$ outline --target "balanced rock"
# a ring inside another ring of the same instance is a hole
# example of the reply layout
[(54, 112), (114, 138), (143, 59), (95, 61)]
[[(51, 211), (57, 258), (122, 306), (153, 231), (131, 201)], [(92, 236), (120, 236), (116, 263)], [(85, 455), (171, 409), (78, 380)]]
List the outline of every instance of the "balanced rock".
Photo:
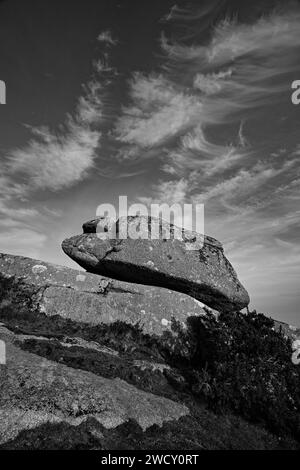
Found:
[[(211, 237), (180, 229), (167, 223), (159, 224), (159, 219), (155, 220), (140, 215), (130, 217), (122, 217), (114, 224), (107, 222), (101, 218), (95, 219), (83, 225), (83, 229), (86, 233), (72, 237), (63, 241), (62, 245), (63, 251), (87, 271), (123, 281), (163, 287), (188, 294), (208, 306), (216, 310), (239, 310), (249, 305), (249, 295), (238, 279), (235, 271), (225, 256), (221, 243)], [(98, 229), (98, 223), (101, 227), (100, 233)], [(155, 234), (153, 238), (153, 226)]]

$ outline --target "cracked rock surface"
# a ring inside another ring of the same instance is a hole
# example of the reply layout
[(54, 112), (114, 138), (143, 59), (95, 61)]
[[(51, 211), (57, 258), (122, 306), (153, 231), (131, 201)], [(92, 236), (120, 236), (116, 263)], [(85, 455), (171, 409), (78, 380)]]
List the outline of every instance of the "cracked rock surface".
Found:
[(0, 400), (0, 444), (17, 436), (20, 430), (39, 426), (44, 423), (67, 423), (75, 426), (85, 422), (87, 418), (92, 417), (107, 429), (114, 428), (129, 420), (135, 421), (144, 431), (154, 424), (162, 425), (166, 421), (179, 418), (188, 414), (188, 408), (167, 398), (157, 396), (139, 389), (119, 378), (105, 378), (87, 371), (66, 366), (29, 352), (14, 345), (17, 341), (16, 335), (12, 334), (2, 327), (0, 331), (1, 340), (6, 342), (7, 364), (2, 371), (1, 395)]
[(4, 254), (0, 254), (0, 277), (7, 279), (5, 290), (2, 282), (1, 304), (29, 305), (30, 309), (50, 317), (57, 316), (93, 326), (104, 324), (111, 324), (117, 321), (122, 321), (132, 325), (139, 324), (144, 333), (160, 335), (166, 330), (170, 329), (172, 318), (185, 322), (188, 317), (194, 315), (202, 315), (204, 311), (197, 301), (186, 295), (165, 289), (122, 282), (92, 274), (28, 258)]
[[(225, 256), (222, 246), (216, 239), (193, 232), (184, 232), (182, 240), (178, 239), (179, 228), (165, 223), (160, 232), (156, 221), (156, 228), (159, 238), (151, 239), (149, 225), (155, 220), (140, 216), (119, 218), (113, 230), (110, 225), (107, 232), (101, 233), (101, 238), (97, 231), (98, 223), (103, 223), (103, 218), (95, 219), (82, 225), (85, 233), (63, 240), (62, 247), (64, 252), (86, 270), (95, 273), (124, 281), (159, 286), (188, 294), (213, 309), (232, 310), (245, 308), (249, 303), (249, 297), (247, 292), (240, 282), (232, 266)], [(134, 237), (137, 233), (141, 238), (132, 238), (118, 239), (126, 233)]]

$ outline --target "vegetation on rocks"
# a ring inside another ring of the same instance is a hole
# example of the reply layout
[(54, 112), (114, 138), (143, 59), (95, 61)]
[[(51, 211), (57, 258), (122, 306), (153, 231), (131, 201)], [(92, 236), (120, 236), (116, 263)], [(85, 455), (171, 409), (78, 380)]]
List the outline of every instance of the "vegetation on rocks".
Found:
[[(0, 276), (0, 322), (10, 333), (13, 344), (21, 353), (20, 357), (30, 353), (33, 362), (43, 358), (51, 362), (54, 372), (56, 363), (58, 377), (61, 367), (68, 366), (66, 377), (81, 374), (83, 370), (92, 374), (96, 383), (99, 377), (110, 380), (121, 379), (138, 390), (153, 394), (152, 398), (163, 397), (188, 408), (189, 414), (171, 422), (165, 422), (162, 427), (152, 426), (144, 432), (135, 422), (119, 425), (113, 432), (98, 424), (88, 422), (73, 426), (73, 412), (63, 424), (39, 424), (33, 429), (25, 428), (15, 439), (3, 444), (4, 448), (29, 448), (36, 442), (36, 448), (76, 448), (143, 448), (170, 448), (195, 449), (283, 449), (300, 448), (300, 367), (292, 363), (291, 340), (286, 337), (283, 330), (277, 328), (273, 320), (255, 312), (244, 314), (237, 312), (220, 314), (217, 319), (213, 314), (190, 316), (185, 323), (174, 319), (171, 331), (165, 330), (162, 335), (146, 334), (140, 324), (132, 325), (118, 319), (109, 324), (93, 324), (61, 316), (59, 311), (54, 315), (49, 316), (39, 309), (38, 303), (32, 301), (34, 286), (13, 277)], [(50, 397), (47, 386), (42, 400), (32, 386), (39, 387), (33, 374), (28, 391), (32, 400), (39, 404), (48, 403)], [(11, 393), (0, 394), (4, 405), (15, 407)], [(56, 409), (61, 398), (54, 387), (51, 396)], [(20, 400), (21, 411), (32, 412), (30, 402)], [(21, 380), (28, 380), (28, 373), (21, 368), (18, 374)], [(2, 374), (2, 387), (9, 383)], [(127, 439), (129, 427), (131, 438)], [(14, 396), (19, 397), (17, 388)]]
[(293, 364), (291, 359), (292, 353), (291, 340), (284, 335), (281, 329), (275, 329), (273, 320), (255, 312), (246, 313), (221, 313), (218, 319), (209, 313), (202, 317), (190, 317), (185, 330), (179, 323), (174, 322), (173, 327), (178, 333), (171, 362), (180, 366), (181, 371), (190, 385), (194, 395), (206, 401), (213, 410), (219, 413), (233, 412), (252, 422), (260, 424), (278, 435), (290, 435), (300, 441), (300, 367)]

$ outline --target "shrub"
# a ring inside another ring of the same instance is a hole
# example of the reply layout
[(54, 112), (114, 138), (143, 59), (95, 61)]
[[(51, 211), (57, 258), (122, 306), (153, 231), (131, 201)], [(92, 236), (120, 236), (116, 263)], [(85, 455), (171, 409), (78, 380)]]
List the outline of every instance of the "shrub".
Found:
[(187, 328), (183, 329), (178, 323), (174, 322), (173, 329), (178, 333), (172, 360), (174, 364), (179, 364), (189, 383), (193, 394), (200, 398), (205, 399), (211, 408), (218, 412), (226, 412), (231, 411), (242, 416), (250, 421), (262, 424), (274, 433), (281, 435), (291, 435), (300, 440), (300, 367), (293, 364), (291, 360), (292, 350), (290, 340), (284, 336), (282, 331), (274, 329), (274, 321), (262, 314), (258, 314), (254, 311), (247, 314), (243, 314), (239, 312), (229, 313), (221, 313), (218, 319), (209, 313), (202, 317), (191, 317), (188, 321)]

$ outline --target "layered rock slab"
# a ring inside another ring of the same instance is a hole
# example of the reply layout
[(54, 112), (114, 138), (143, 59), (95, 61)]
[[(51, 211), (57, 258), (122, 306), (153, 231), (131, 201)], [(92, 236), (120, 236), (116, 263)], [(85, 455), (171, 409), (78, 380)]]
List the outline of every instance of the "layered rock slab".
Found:
[(77, 270), (29, 258), (4, 254), (0, 254), (0, 322), (2, 308), (8, 305), (26, 306), (30, 312), (37, 312), (48, 317), (54, 317), (58, 316), (74, 323), (80, 323), (93, 326), (102, 325), (110, 325), (116, 322), (121, 322), (131, 325), (138, 325), (144, 334), (160, 336), (171, 328), (172, 318), (185, 323), (188, 317), (203, 314), (204, 310), (197, 301), (186, 295), (161, 288), (122, 282)]
[(12, 441), (22, 431), (36, 428), (44, 424), (51, 424), (66, 423), (72, 426), (78, 426), (92, 417), (106, 429), (115, 428), (130, 420), (137, 423), (143, 431), (155, 424), (160, 426), (167, 421), (178, 419), (189, 414), (189, 410), (184, 404), (140, 390), (134, 386), (119, 378), (108, 379), (84, 370), (75, 369), (28, 352), (19, 347), (20, 338), (4, 327), (0, 325), (0, 340), (6, 345), (6, 364), (0, 366), (0, 445), (8, 441)]
[[(120, 280), (163, 287), (187, 294), (216, 310), (239, 310), (249, 305), (249, 297), (247, 292), (240, 282), (234, 269), (225, 256), (222, 246), (216, 239), (193, 232), (185, 232), (182, 240), (177, 238), (179, 229), (174, 226), (168, 227), (172, 238), (165, 238), (165, 233), (168, 228), (165, 222), (158, 239), (144, 236), (144, 228), (139, 232), (142, 238), (111, 238), (111, 224), (107, 224), (106, 233), (97, 233), (97, 220), (103, 227), (103, 218), (98, 218), (84, 224), (83, 228), (87, 233), (69, 238), (63, 241), (62, 248), (67, 255), (88, 271)], [(136, 233), (139, 226), (144, 227), (150, 220), (143, 217), (136, 217), (120, 218), (117, 224), (116, 237), (118, 237), (120, 230), (124, 233), (124, 224), (128, 229), (128, 233)]]

